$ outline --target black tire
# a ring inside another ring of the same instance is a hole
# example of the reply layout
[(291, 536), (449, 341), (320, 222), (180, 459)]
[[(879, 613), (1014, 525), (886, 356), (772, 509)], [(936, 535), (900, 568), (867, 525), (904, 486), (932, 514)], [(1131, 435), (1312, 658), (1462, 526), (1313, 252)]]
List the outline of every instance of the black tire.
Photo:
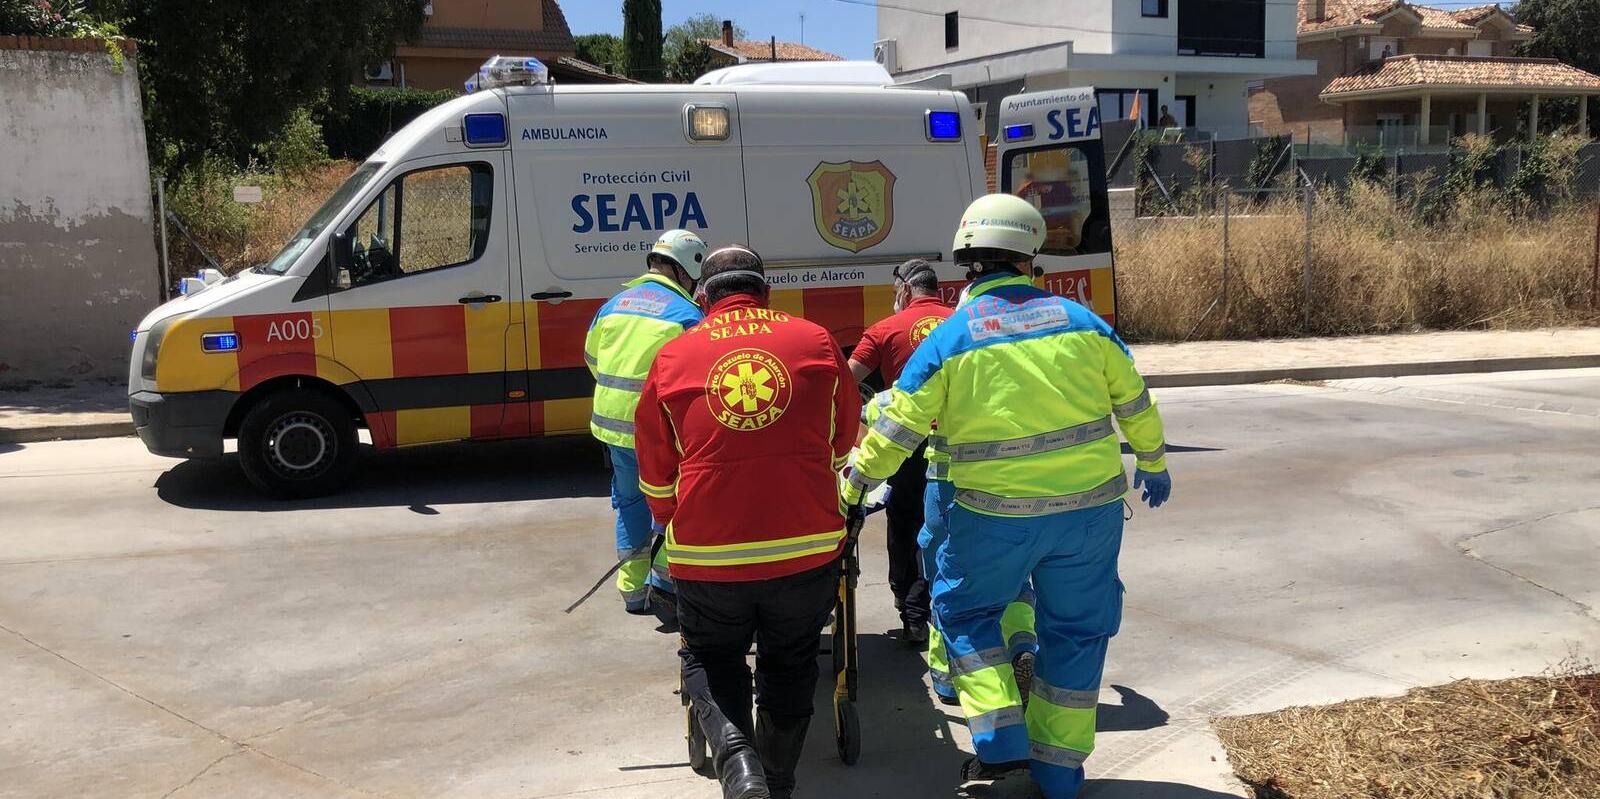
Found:
[(268, 495), (286, 499), (324, 496), (338, 491), (353, 476), (358, 450), (357, 426), (349, 409), (337, 399), (323, 391), (307, 388), (291, 388), (272, 393), (260, 399), (242, 418), (238, 437), (240, 460), (246, 476), (254, 486)]
[(838, 699), (835, 704), (835, 722), (837, 751), (843, 765), (854, 765), (858, 762), (861, 748), (861, 733), (858, 715), (854, 705), (849, 699)]

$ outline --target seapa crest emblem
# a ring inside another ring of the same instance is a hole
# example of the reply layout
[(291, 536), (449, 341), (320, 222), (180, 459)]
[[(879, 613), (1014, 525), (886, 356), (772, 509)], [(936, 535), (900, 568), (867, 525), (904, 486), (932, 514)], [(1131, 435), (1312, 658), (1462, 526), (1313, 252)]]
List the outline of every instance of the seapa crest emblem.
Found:
[(889, 236), (894, 221), (893, 190), (896, 180), (895, 175), (879, 161), (863, 162), (849, 161), (841, 163), (821, 162), (811, 173), (807, 181), (811, 191), (816, 228), (823, 239), (830, 245), (855, 253), (879, 244)]

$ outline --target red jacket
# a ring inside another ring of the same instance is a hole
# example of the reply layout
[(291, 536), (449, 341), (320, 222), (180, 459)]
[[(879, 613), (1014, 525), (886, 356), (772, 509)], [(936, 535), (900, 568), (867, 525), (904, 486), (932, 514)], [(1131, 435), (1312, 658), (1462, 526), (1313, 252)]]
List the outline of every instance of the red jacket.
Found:
[(755, 297), (735, 294), (713, 305), (702, 322), (663, 347), (653, 363), (636, 412), (636, 445), (641, 486), (657, 523), (668, 525), (666, 549), (670, 571), (675, 580), (750, 581), (781, 577), (824, 565), (838, 555), (845, 536), (836, 476), (854, 442), (859, 418), (859, 392), (830, 334), (819, 325), (767, 307)]
[(868, 328), (849, 358), (869, 369), (880, 371), (886, 387), (894, 383), (915, 350), (929, 332), (953, 313), (953, 309), (946, 305), (937, 297), (918, 297), (910, 302), (905, 308)]

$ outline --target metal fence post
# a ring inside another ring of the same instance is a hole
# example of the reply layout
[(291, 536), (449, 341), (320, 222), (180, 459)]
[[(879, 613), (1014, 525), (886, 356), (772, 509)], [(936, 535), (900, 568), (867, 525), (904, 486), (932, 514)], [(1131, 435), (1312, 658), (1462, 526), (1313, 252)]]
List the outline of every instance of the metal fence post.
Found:
[(1591, 291), (1591, 309), (1600, 309), (1600, 202), (1596, 204), (1596, 232)]
[(1313, 187), (1309, 181), (1303, 181), (1305, 225), (1304, 235), (1303, 274), (1304, 332), (1311, 333), (1312, 295), (1312, 254), (1313, 208), (1314, 198)]
[(1225, 329), (1230, 321), (1231, 305), (1229, 295), (1229, 255), (1231, 212), (1231, 192), (1225, 183), (1222, 194), (1223, 224), (1222, 269), (1222, 277), (1221, 296), (1223, 307), (1223, 325)]
[(170, 299), (169, 293), (173, 287), (170, 278), (170, 265), (169, 261), (164, 188), (164, 176), (158, 176), (157, 185), (157, 198), (160, 238), (160, 267), (161, 285), (160, 296), (163, 302)]

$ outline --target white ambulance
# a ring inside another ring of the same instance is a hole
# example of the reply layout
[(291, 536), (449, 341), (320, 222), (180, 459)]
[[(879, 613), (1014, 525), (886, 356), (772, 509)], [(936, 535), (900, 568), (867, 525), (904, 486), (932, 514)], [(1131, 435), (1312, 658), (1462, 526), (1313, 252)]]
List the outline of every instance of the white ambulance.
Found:
[[(746, 243), (766, 260), (773, 305), (822, 324), (848, 349), (868, 325), (891, 312), (891, 268), (912, 256), (936, 261), (952, 298), (963, 277), (948, 259), (953, 227), (969, 200), (985, 192), (984, 155), (973, 109), (961, 92), (895, 85), (876, 64), (764, 65), (723, 69), (692, 85), (552, 86), (536, 59), (496, 57), (469, 84), (469, 94), (432, 109), (399, 131), (353, 173), (271, 261), (225, 279), (215, 273), (185, 280), (186, 295), (152, 311), (134, 331), (129, 401), (137, 430), (151, 452), (181, 458), (217, 457), (234, 437), (246, 475), (258, 488), (284, 497), (333, 492), (351, 475), (362, 427), (379, 449), (460, 440), (586, 433), (593, 382), (583, 360), (584, 335), (599, 305), (642, 269), (653, 240), (664, 230), (687, 227), (715, 245)], [(1076, 232), (1052, 235), (1052, 251), (1076, 251), (1105, 212), (1097, 128), (1076, 145), (1054, 140), (1042, 114), (1031, 133), (1002, 143), (1002, 182), (1035, 199), (1050, 220)], [(1107, 232), (1102, 266), (1064, 262), (1048, 265), (1040, 284), (1113, 313)], [(1088, 157), (1060, 152), (1092, 143)]]

